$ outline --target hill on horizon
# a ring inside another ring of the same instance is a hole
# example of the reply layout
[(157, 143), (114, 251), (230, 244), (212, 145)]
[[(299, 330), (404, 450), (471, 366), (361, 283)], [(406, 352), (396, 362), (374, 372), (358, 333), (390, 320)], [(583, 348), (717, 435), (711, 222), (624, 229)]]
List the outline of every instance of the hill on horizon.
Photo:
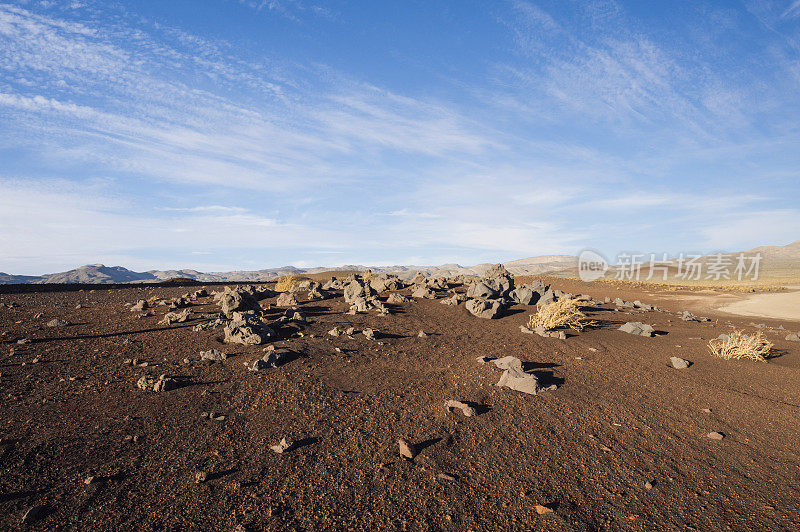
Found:
[[(160, 282), (176, 278), (185, 278), (203, 282), (267, 282), (284, 275), (297, 274), (311, 274), (326, 271), (370, 271), (395, 274), (404, 279), (409, 279), (418, 273), (430, 276), (482, 276), (493, 263), (483, 263), (468, 267), (453, 263), (434, 266), (400, 265), (373, 267), (361, 265), (344, 265), (336, 267), (323, 267), (301, 268), (290, 266), (252, 270), (236, 270), (224, 272), (203, 272), (189, 268), (137, 272), (121, 266), (106, 266), (102, 264), (88, 264), (68, 271), (41, 275), (17, 275), (0, 272), (0, 284), (115, 284), (153, 282)], [(763, 275), (769, 278), (794, 278), (800, 274), (800, 239), (784, 246), (769, 245), (757, 247), (742, 253), (749, 254), (761, 253)], [(503, 262), (504, 266), (513, 274), (519, 276), (536, 275), (577, 276), (578, 257), (564, 254), (538, 256)], [(714, 255), (708, 255), (701, 260), (706, 261)]]

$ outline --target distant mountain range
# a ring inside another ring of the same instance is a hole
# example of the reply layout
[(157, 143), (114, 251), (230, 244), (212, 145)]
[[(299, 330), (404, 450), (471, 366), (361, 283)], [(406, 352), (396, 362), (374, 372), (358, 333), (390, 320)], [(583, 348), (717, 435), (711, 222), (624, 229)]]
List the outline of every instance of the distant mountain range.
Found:
[[(487, 263), (465, 268), (457, 264), (448, 264), (436, 266), (406, 266), (402, 265), (378, 267), (369, 267), (361, 265), (344, 265), (333, 268), (300, 268), (289, 266), (251, 271), (203, 272), (191, 269), (171, 270), (152, 270), (144, 272), (135, 272), (120, 266), (107, 266), (100, 264), (85, 265), (69, 271), (38, 276), (14, 275), (0, 272), (0, 284), (113, 284), (155, 282), (160, 282), (176, 278), (192, 279), (201, 282), (266, 282), (281, 276), (291, 274), (310, 274), (325, 271), (363, 271), (370, 270), (383, 273), (390, 273), (409, 279), (419, 272), (431, 276), (480, 276), (492, 265)], [(530, 275), (574, 267), (577, 263), (577, 257), (565, 255), (553, 255), (512, 261), (505, 265), (514, 275)]]
[[(401, 265), (378, 267), (369, 267), (361, 265), (345, 265), (333, 268), (300, 268), (289, 266), (251, 271), (203, 272), (191, 269), (171, 270), (152, 270), (144, 272), (135, 272), (120, 266), (107, 267), (101, 264), (86, 265), (69, 271), (38, 276), (14, 275), (0, 272), (0, 284), (64, 284), (68, 283), (91, 284), (120, 284), (127, 283), (160, 282), (175, 278), (192, 279), (201, 282), (266, 282), (287, 274), (309, 274), (327, 271), (365, 271), (369, 269), (376, 272), (395, 274), (404, 279), (410, 279), (419, 272), (429, 276), (481, 276), (492, 264), (486, 263), (468, 267), (455, 264), (447, 264), (436, 266), (407, 266)], [(504, 262), (505, 267), (515, 275), (539, 275), (543, 274), (576, 276), (578, 258), (570, 255), (547, 255)], [(761, 253), (763, 271), (800, 276), (800, 240), (785, 246), (764, 246), (755, 248), (744, 253)]]

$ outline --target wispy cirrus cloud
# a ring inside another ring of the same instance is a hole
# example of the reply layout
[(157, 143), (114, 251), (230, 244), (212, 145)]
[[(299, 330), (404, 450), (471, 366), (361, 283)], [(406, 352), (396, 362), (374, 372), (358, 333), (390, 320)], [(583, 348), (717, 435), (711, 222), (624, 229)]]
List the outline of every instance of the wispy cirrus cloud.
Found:
[(800, 16), (800, 0), (793, 0), (789, 5), (783, 12), (781, 15), (782, 18), (795, 18)]
[[(437, 72), (437, 81), (403, 77), (397, 64), (390, 75), (357, 75), (325, 64), (277, 54), (250, 52), (240, 41), (202, 35), (136, 14), (129, 5), (0, 4), (0, 203), (0, 244), (9, 252), (0, 267), (21, 272), (123, 258), (132, 266), (181, 267), (200, 251), (208, 268), (227, 269), (319, 260), (320, 253), (348, 262), (474, 262), (575, 251), (588, 245), (612, 249), (644, 247), (658, 235), (660, 249), (684, 239), (695, 247), (721, 243), (725, 224), (758, 218), (772, 205), (790, 222), (797, 208), (786, 202), (796, 189), (798, 106), (788, 89), (800, 76), (785, 35), (758, 36), (770, 45), (736, 48), (724, 32), (742, 32), (744, 10), (704, 8), (725, 22), (707, 30), (691, 23), (684, 33), (656, 32), (630, 14), (623, 2), (599, 1), (577, 4), (515, 0), (480, 14), (498, 30), (482, 70)], [(286, 27), (299, 27), (326, 15), (308, 2), (244, 2), (264, 19), (296, 18)], [(773, 19), (792, 25), (791, 4), (782, 19), (776, 3), (770, 7)], [(759, 223), (765, 239), (787, 232)], [(756, 190), (746, 188), (761, 178), (772, 186)], [(349, 31), (346, 11), (334, 16)], [(775, 57), (775, 70), (761, 70)]]

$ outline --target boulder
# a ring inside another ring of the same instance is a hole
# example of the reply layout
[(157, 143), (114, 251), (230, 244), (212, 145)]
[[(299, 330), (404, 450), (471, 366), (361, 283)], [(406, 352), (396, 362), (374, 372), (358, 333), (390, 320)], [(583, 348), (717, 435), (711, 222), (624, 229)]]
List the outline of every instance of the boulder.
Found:
[(456, 306), (467, 299), (465, 295), (461, 294), (454, 294), (450, 297), (441, 300), (441, 303), (447, 305), (452, 306)]
[(164, 316), (160, 322), (161, 324), (170, 325), (174, 323), (182, 323), (186, 321), (191, 313), (191, 309), (185, 309), (180, 312), (169, 312)]
[(499, 291), (493, 288), (483, 281), (477, 281), (469, 286), (466, 293), (466, 297), (473, 299), (479, 298), (488, 299), (496, 298), (501, 295)]
[(435, 278), (428, 279), (426, 283), (429, 288), (433, 290), (443, 290), (448, 288), (447, 278), (441, 277), (437, 277)]
[(354, 313), (357, 312), (367, 312), (371, 308), (371, 304), (363, 297), (358, 297), (352, 300), (351, 301), (350, 311)]
[(415, 298), (435, 299), (435, 295), (429, 288), (424, 285), (418, 285), (414, 290), (411, 295)]
[(514, 287), (514, 276), (509, 272), (505, 268), (502, 264), (496, 264), (490, 268), (485, 272), (483, 282), (503, 296), (507, 295)]
[(260, 306), (254, 296), (249, 292), (242, 289), (233, 289), (226, 287), (224, 292), (219, 295), (218, 304), (225, 317), (230, 319), (234, 312), (242, 312), (249, 311), (260, 312)]
[(332, 290), (343, 289), (345, 285), (341, 279), (338, 279), (334, 276), (322, 286), (322, 290)]
[(655, 332), (654, 328), (652, 326), (638, 322), (627, 322), (618, 329), (619, 330), (631, 334), (643, 336), (650, 337), (654, 336)]
[(509, 297), (517, 304), (530, 305), (536, 304), (542, 296), (543, 291), (541, 292), (531, 284), (526, 284), (516, 288), (509, 293)]
[(410, 299), (398, 293), (391, 293), (388, 298), (386, 302), (390, 304), (399, 304), (406, 303), (410, 302)]
[(280, 307), (289, 307), (296, 306), (298, 303), (293, 293), (288, 292), (284, 292), (278, 296), (276, 301), (276, 305)]
[(382, 274), (371, 279), (369, 284), (371, 288), (377, 292), (396, 290), (403, 288), (403, 283), (395, 276)]
[(327, 294), (317, 288), (313, 288), (308, 292), (307, 297), (310, 300), (321, 300), (326, 298)]
[(276, 336), (275, 332), (266, 324), (250, 316), (236, 313), (233, 320), (227, 324), (224, 330), (225, 334), (224, 343), (231, 343), (247, 345), (257, 345), (262, 344), (267, 340)]
[(800, 335), (797, 333), (790, 333), (784, 338), (786, 339), (784, 340), (797, 342), (800, 341)]
[(360, 297), (365, 298), (370, 295), (372, 292), (371, 288), (362, 284), (359, 280), (354, 280), (347, 284), (344, 289), (344, 300), (349, 303), (352, 303), (355, 299)]
[(537, 302), (537, 307), (543, 307), (552, 303), (556, 301), (557, 297), (555, 291), (551, 288), (547, 288), (541, 296)]
[(473, 315), (481, 318), (490, 319), (499, 318), (504, 306), (501, 301), (497, 300), (475, 299), (471, 299), (466, 302), (466, 309)]

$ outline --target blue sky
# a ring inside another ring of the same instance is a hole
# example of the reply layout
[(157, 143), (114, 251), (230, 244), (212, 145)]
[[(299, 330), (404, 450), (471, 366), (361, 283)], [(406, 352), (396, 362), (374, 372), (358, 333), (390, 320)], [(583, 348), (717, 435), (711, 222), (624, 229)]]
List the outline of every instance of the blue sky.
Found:
[(620, 252), (662, 253), (733, 251), (800, 238), (800, 0), (726, 2), (420, 1), (351, 2), (226, 0), (100, 2), (89, 0), (0, 2), (0, 271), (35, 274), (99, 262), (138, 269), (188, 267), (209, 271), (294, 265), (481, 263), (596, 248), (612, 258)]

